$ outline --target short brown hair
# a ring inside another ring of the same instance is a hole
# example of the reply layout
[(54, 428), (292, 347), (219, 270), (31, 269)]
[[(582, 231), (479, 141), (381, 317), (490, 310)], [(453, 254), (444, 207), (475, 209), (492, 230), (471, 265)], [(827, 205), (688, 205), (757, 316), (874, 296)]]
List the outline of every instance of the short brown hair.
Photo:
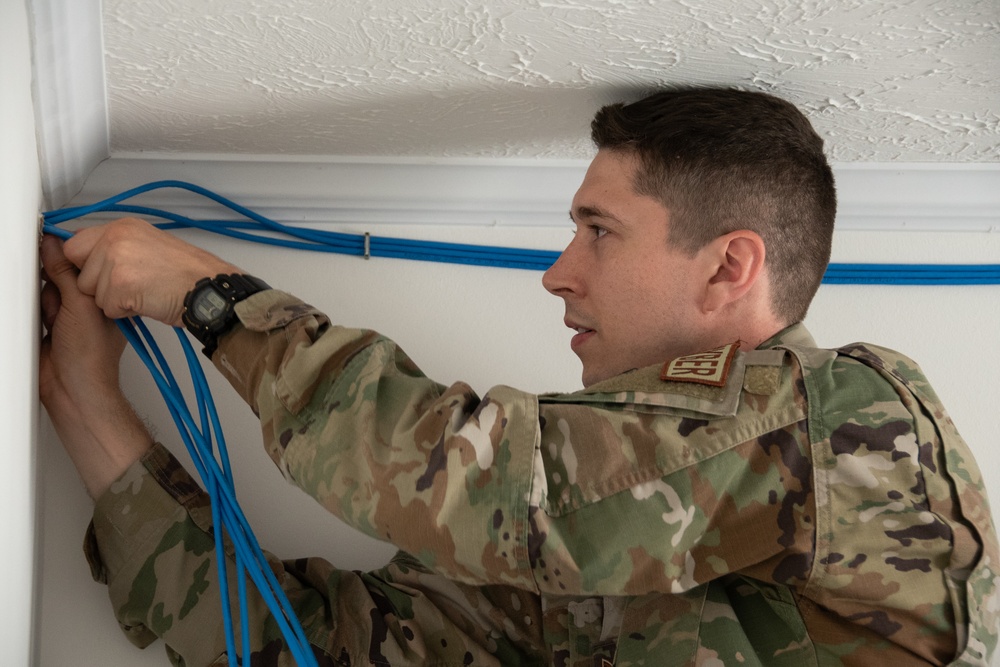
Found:
[(836, 205), (834, 177), (823, 152), (823, 142), (804, 115), (793, 104), (768, 94), (725, 88), (675, 88), (661, 91), (629, 104), (619, 103), (602, 107), (591, 124), (592, 138), (598, 148), (631, 152), (641, 159), (634, 185), (637, 193), (659, 199), (671, 212), (670, 240), (692, 254), (716, 237), (741, 229), (753, 230), (763, 238), (767, 251), (766, 266), (771, 280), (773, 313), (789, 324), (803, 319), (829, 262)]

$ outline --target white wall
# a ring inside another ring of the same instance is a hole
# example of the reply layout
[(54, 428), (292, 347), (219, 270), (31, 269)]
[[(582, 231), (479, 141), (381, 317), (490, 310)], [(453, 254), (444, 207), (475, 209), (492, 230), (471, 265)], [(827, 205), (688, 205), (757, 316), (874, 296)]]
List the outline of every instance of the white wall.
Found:
[[(579, 383), (579, 364), (569, 349), (570, 332), (563, 327), (561, 303), (540, 287), (540, 273), (303, 253), (217, 240), (193, 234), (188, 237), (328, 311), (338, 322), (375, 327), (399, 341), (431, 377), (446, 382), (465, 378), (481, 391), (499, 382), (537, 391), (574, 389)], [(993, 353), (1000, 324), (1000, 287), (942, 288), (823, 286), (808, 321), (821, 344), (834, 345), (865, 339), (905, 351), (920, 361), (976, 453), (990, 483), (994, 502), (1000, 507), (1000, 454), (994, 444), (991, 417), (999, 400), (995, 378), (1000, 377), (1000, 359)], [(92, 583), (78, 548), (90, 508), (71, 468), (53, 444), (45, 446), (46, 507), (41, 664), (161, 665), (166, 663), (160, 645), (140, 653), (127, 644), (113, 622), (103, 588)], [(241, 500), (264, 545), (285, 557), (322, 554), (344, 568), (365, 568), (382, 564), (392, 550), (339, 526), (299, 492), (287, 486), (262, 451), (256, 421), (225, 387), (215, 384), (234, 459)], [(973, 262), (1000, 258), (1000, 235), (985, 233), (927, 233), (847, 232), (837, 235), (835, 261)], [(433, 239), (557, 249), (569, 241), (569, 226), (563, 229), (420, 227), (366, 228), (371, 231)], [(128, 390), (176, 452), (178, 440), (143, 368), (130, 361), (125, 380)]]
[(0, 359), (0, 421), (4, 426), (4, 450), (0, 467), (0, 534), (5, 542), (0, 552), (0, 572), (4, 573), (0, 587), (0, 644), (5, 665), (28, 665), (31, 647), (32, 587), (34, 581), (35, 427), (37, 419), (35, 359), (37, 355), (37, 306), (36, 231), (40, 197), (40, 181), (35, 142), (31, 90), (31, 66), (27, 18), (22, 0), (0, 1), (0, 280), (5, 300)]

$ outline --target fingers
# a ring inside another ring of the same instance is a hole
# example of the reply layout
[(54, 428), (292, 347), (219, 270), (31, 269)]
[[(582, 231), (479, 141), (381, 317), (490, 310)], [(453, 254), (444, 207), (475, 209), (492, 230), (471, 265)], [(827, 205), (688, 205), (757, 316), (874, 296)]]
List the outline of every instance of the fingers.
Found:
[[(40, 252), (43, 265), (43, 278), (46, 282), (42, 289), (40, 299), (42, 322), (46, 330), (51, 333), (61, 313), (66, 312), (67, 324), (62, 326), (79, 327), (86, 325), (90, 331), (107, 330), (102, 333), (102, 337), (109, 335), (116, 339), (121, 336), (115, 327), (107, 321), (95, 303), (93, 298), (79, 288), (79, 272), (76, 267), (64, 254), (64, 243), (58, 238), (46, 235), (42, 240)], [(75, 332), (81, 334), (83, 330)]]
[(77, 292), (77, 270), (73, 263), (68, 260), (63, 250), (63, 241), (53, 236), (45, 235), (42, 240), (40, 252), (46, 278), (57, 286), (60, 292), (67, 291)]
[(137, 219), (123, 219), (103, 225), (82, 230), (64, 244), (64, 252), (69, 261), (81, 269), (76, 284), (84, 294), (92, 295), (98, 305), (108, 317), (117, 318), (136, 314), (152, 318), (173, 326), (180, 326), (184, 297), (200, 278), (225, 273), (241, 273), (240, 268)]
[(83, 293), (93, 296), (97, 294), (100, 275), (104, 268), (102, 240), (107, 232), (106, 225), (81, 229), (70, 239), (65, 242), (63, 250), (68, 261), (80, 269), (77, 278), (78, 287)]
[(79, 230), (73, 236), (65, 242), (64, 251), (67, 258), (76, 266), (82, 269), (90, 258), (95, 249), (99, 248), (107, 233), (123, 227), (150, 226), (143, 221), (135, 218), (123, 218), (112, 222)]
[[(103, 225), (82, 229), (64, 244), (64, 252), (67, 260), (80, 269), (76, 278), (76, 285), (80, 292), (94, 297), (98, 306), (111, 318), (119, 318), (137, 314), (132, 305), (131, 287), (127, 263), (119, 260), (135, 254), (136, 247), (142, 247), (142, 239), (154, 228), (141, 220), (126, 218)], [(108, 253), (111, 246), (115, 247), (115, 253)]]

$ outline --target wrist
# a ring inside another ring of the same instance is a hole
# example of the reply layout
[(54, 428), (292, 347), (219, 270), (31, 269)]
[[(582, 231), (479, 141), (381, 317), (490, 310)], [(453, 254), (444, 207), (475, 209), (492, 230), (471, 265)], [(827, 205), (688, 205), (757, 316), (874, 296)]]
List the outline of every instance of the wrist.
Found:
[(98, 444), (103, 458), (100, 470), (92, 474), (88, 482), (88, 490), (95, 499), (101, 495), (153, 446), (153, 440), (149, 432), (129, 402), (124, 397), (113, 405), (105, 407), (104, 420), (88, 422), (87, 427)]
[(203, 353), (210, 358), (217, 347), (219, 338), (229, 331), (238, 321), (234, 305), (254, 294), (271, 288), (268, 284), (255, 277), (241, 273), (228, 273), (200, 279), (184, 298), (182, 320), (187, 330), (204, 345)]
[(244, 274), (245, 272), (237, 266), (219, 259), (212, 255), (208, 255), (208, 261), (198, 263), (197, 268), (190, 267), (174, 280), (173, 301), (172, 312), (176, 315), (166, 324), (183, 329), (185, 325), (183, 320), (186, 298), (199, 282), (205, 279), (210, 279), (221, 274)]
[(116, 396), (98, 392), (94, 398), (78, 403), (64, 394), (51, 396), (46, 403), (46, 409), (58, 436), (77, 470), (88, 493), (95, 500), (153, 446), (153, 438), (126, 398), (119, 391)]

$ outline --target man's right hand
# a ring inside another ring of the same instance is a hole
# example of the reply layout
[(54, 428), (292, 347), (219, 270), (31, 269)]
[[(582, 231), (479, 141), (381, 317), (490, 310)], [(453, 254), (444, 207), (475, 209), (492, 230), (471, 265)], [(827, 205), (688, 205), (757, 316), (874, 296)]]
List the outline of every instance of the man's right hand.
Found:
[(64, 248), (66, 257), (80, 269), (78, 287), (83, 293), (93, 296), (98, 305), (110, 319), (138, 315), (151, 318), (172, 326), (182, 326), (183, 299), (199, 279), (223, 273), (243, 273), (239, 268), (201, 249), (187, 243), (140, 220), (126, 218), (100, 226), (82, 229), (66, 242)]
[(125, 345), (124, 337), (113, 322), (104, 317), (92, 298), (77, 289), (77, 270), (63, 254), (61, 241), (48, 235), (42, 241), (41, 254), (46, 282), (41, 295), (42, 317), (47, 334), (41, 344), (39, 370), (39, 395), (63, 444), (79, 473), (91, 497), (97, 498), (152, 446), (152, 439), (119, 387), (119, 360)]

